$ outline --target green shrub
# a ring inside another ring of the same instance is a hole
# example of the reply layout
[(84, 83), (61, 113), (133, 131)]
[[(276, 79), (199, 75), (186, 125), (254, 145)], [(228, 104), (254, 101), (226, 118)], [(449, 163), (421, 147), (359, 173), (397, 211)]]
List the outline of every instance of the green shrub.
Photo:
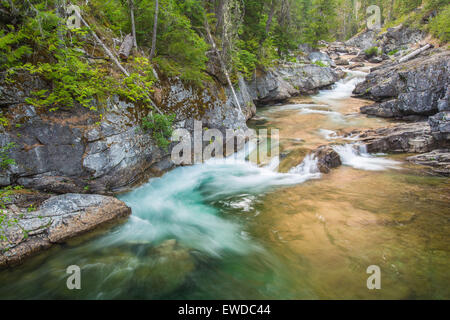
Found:
[(321, 61), (315, 61), (314, 64), (321, 67), (327, 67), (329, 66), (325, 63)]
[(10, 165), (14, 165), (16, 164), (15, 160), (10, 158), (9, 155), (11, 149), (15, 148), (16, 144), (12, 142), (2, 147), (0, 147), (0, 167), (2, 170), (6, 170)]
[(364, 51), (365, 53), (368, 58), (372, 58), (372, 57), (380, 55), (380, 49), (377, 47), (372, 47)]
[(142, 127), (144, 131), (151, 131), (153, 139), (156, 141), (158, 146), (168, 152), (168, 147), (170, 144), (170, 139), (172, 135), (173, 131), (172, 125), (176, 117), (176, 114), (166, 115), (162, 115), (158, 113), (154, 114), (150, 112), (150, 115), (144, 118), (142, 122)]
[(436, 17), (432, 19), (429, 25), (430, 32), (437, 38), (442, 42), (445, 43), (450, 41), (450, 5), (447, 5)]
[(399, 51), (400, 50), (396, 49), (391, 51), (387, 54), (390, 56), (392, 56), (399, 52)]

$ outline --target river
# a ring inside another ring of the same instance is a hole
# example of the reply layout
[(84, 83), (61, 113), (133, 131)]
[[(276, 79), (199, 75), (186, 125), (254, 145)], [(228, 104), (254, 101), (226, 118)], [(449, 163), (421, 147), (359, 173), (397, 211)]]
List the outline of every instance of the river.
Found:
[[(368, 103), (351, 97), (352, 88), (366, 76), (363, 72), (354, 71), (331, 90), (325, 90), (314, 96), (300, 98), (288, 104), (260, 108), (256, 118), (248, 123), (251, 128), (278, 128), (280, 132), (280, 149), (283, 156), (278, 171), (273, 165), (259, 166), (230, 158), (210, 161), (200, 165), (178, 168), (119, 198), (132, 208), (133, 214), (127, 222), (53, 248), (17, 268), (0, 272), (0, 298), (73, 299), (450, 299), (450, 293), (450, 208), (450, 179), (426, 176), (422, 168), (405, 162), (406, 155), (370, 155), (361, 148), (354, 148), (352, 139), (343, 140), (341, 130), (384, 127), (393, 124), (384, 120), (366, 117), (358, 113), (359, 107)], [(305, 156), (316, 147), (334, 142), (345, 165), (326, 175), (319, 174), (314, 159)], [(77, 264), (82, 269), (81, 290), (67, 290), (66, 285), (66, 267)], [(372, 265), (380, 266), (382, 274), (382, 290), (368, 290), (366, 269)]]

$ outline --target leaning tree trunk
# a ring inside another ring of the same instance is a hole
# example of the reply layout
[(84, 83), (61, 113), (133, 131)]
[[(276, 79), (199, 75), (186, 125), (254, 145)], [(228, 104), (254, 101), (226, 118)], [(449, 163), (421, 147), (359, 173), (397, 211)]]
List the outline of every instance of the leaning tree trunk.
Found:
[(235, 101), (241, 114), (244, 115), (240, 104), (233, 85), (231, 81), (230, 77), (225, 64), (220, 53), (217, 48), (216, 44), (212, 36), (207, 18), (205, 18), (205, 27), (208, 38), (213, 50), (214, 51), (218, 58), (228, 83), (233, 95)]
[(159, 2), (160, 1), (156, 0), (155, 3), (155, 7), (154, 24), (153, 28), (152, 45), (150, 56), (150, 60), (152, 60), (153, 59), (155, 55), (156, 45), (157, 30), (158, 20)]

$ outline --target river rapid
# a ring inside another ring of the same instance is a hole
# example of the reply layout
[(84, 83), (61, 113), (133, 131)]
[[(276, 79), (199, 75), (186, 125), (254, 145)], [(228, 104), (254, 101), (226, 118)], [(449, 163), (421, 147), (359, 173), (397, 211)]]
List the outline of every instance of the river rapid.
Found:
[[(359, 108), (368, 102), (351, 98), (352, 88), (367, 75), (360, 71), (354, 71), (330, 90), (325, 90), (314, 96), (294, 100), (290, 104), (264, 107), (248, 125), (253, 128), (276, 128), (280, 130), (281, 163), (273, 162), (260, 166), (232, 157), (189, 167), (180, 167), (119, 198), (132, 208), (133, 214), (127, 222), (115, 227), (98, 231), (85, 237), (51, 249), (17, 268), (0, 272), (0, 298), (75, 299), (450, 299), (450, 223), (450, 182), (445, 178), (427, 176), (421, 168), (404, 162), (406, 155), (370, 155), (351, 138), (342, 138), (342, 130), (385, 127), (393, 124), (384, 120), (366, 117), (359, 113)], [(307, 155), (319, 145), (334, 143), (345, 165), (326, 175), (319, 174), (315, 159)], [(81, 266), (81, 290), (68, 290), (66, 286), (66, 268), (71, 265)], [(382, 290), (368, 290), (366, 269), (372, 265), (379, 265), (382, 273)], [(241, 152), (250, 153), (256, 146), (249, 145)]]

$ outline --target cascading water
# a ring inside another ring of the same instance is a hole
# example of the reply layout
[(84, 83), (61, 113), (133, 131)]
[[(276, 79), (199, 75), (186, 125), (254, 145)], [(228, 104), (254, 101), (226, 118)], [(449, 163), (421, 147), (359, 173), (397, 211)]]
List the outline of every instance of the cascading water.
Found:
[(341, 100), (341, 101), (351, 96), (353, 91), (358, 83), (363, 82), (368, 73), (360, 71), (344, 70), (348, 75), (344, 78), (337, 82), (332, 90), (322, 90), (319, 94), (314, 97), (314, 100), (322, 102), (332, 103)]
[(370, 171), (377, 171), (389, 169), (398, 169), (401, 164), (397, 161), (392, 160), (374, 156), (369, 154), (363, 146), (347, 144), (342, 146), (334, 146), (333, 148), (339, 155), (343, 164), (358, 169)]
[(189, 167), (178, 168), (158, 179), (152, 179), (148, 184), (120, 198), (133, 210), (134, 220), (123, 229), (123, 234), (115, 235), (111, 241), (127, 241), (131, 240), (156, 242), (166, 239), (174, 238), (191, 248), (219, 256), (224, 250), (239, 253), (244, 253), (254, 247), (239, 237), (241, 231), (238, 225), (220, 217), (219, 211), (209, 204), (226, 199), (232, 207), (234, 201), (243, 202), (242, 194), (246, 195), (249, 202), (252, 195), (259, 195), (275, 187), (299, 184), (311, 179), (319, 178), (310, 159), (305, 160), (304, 169), (285, 174), (276, 172), (277, 162), (277, 157), (266, 167), (260, 167), (247, 161), (237, 159), (233, 156), (222, 160), (210, 160), (203, 164)]

